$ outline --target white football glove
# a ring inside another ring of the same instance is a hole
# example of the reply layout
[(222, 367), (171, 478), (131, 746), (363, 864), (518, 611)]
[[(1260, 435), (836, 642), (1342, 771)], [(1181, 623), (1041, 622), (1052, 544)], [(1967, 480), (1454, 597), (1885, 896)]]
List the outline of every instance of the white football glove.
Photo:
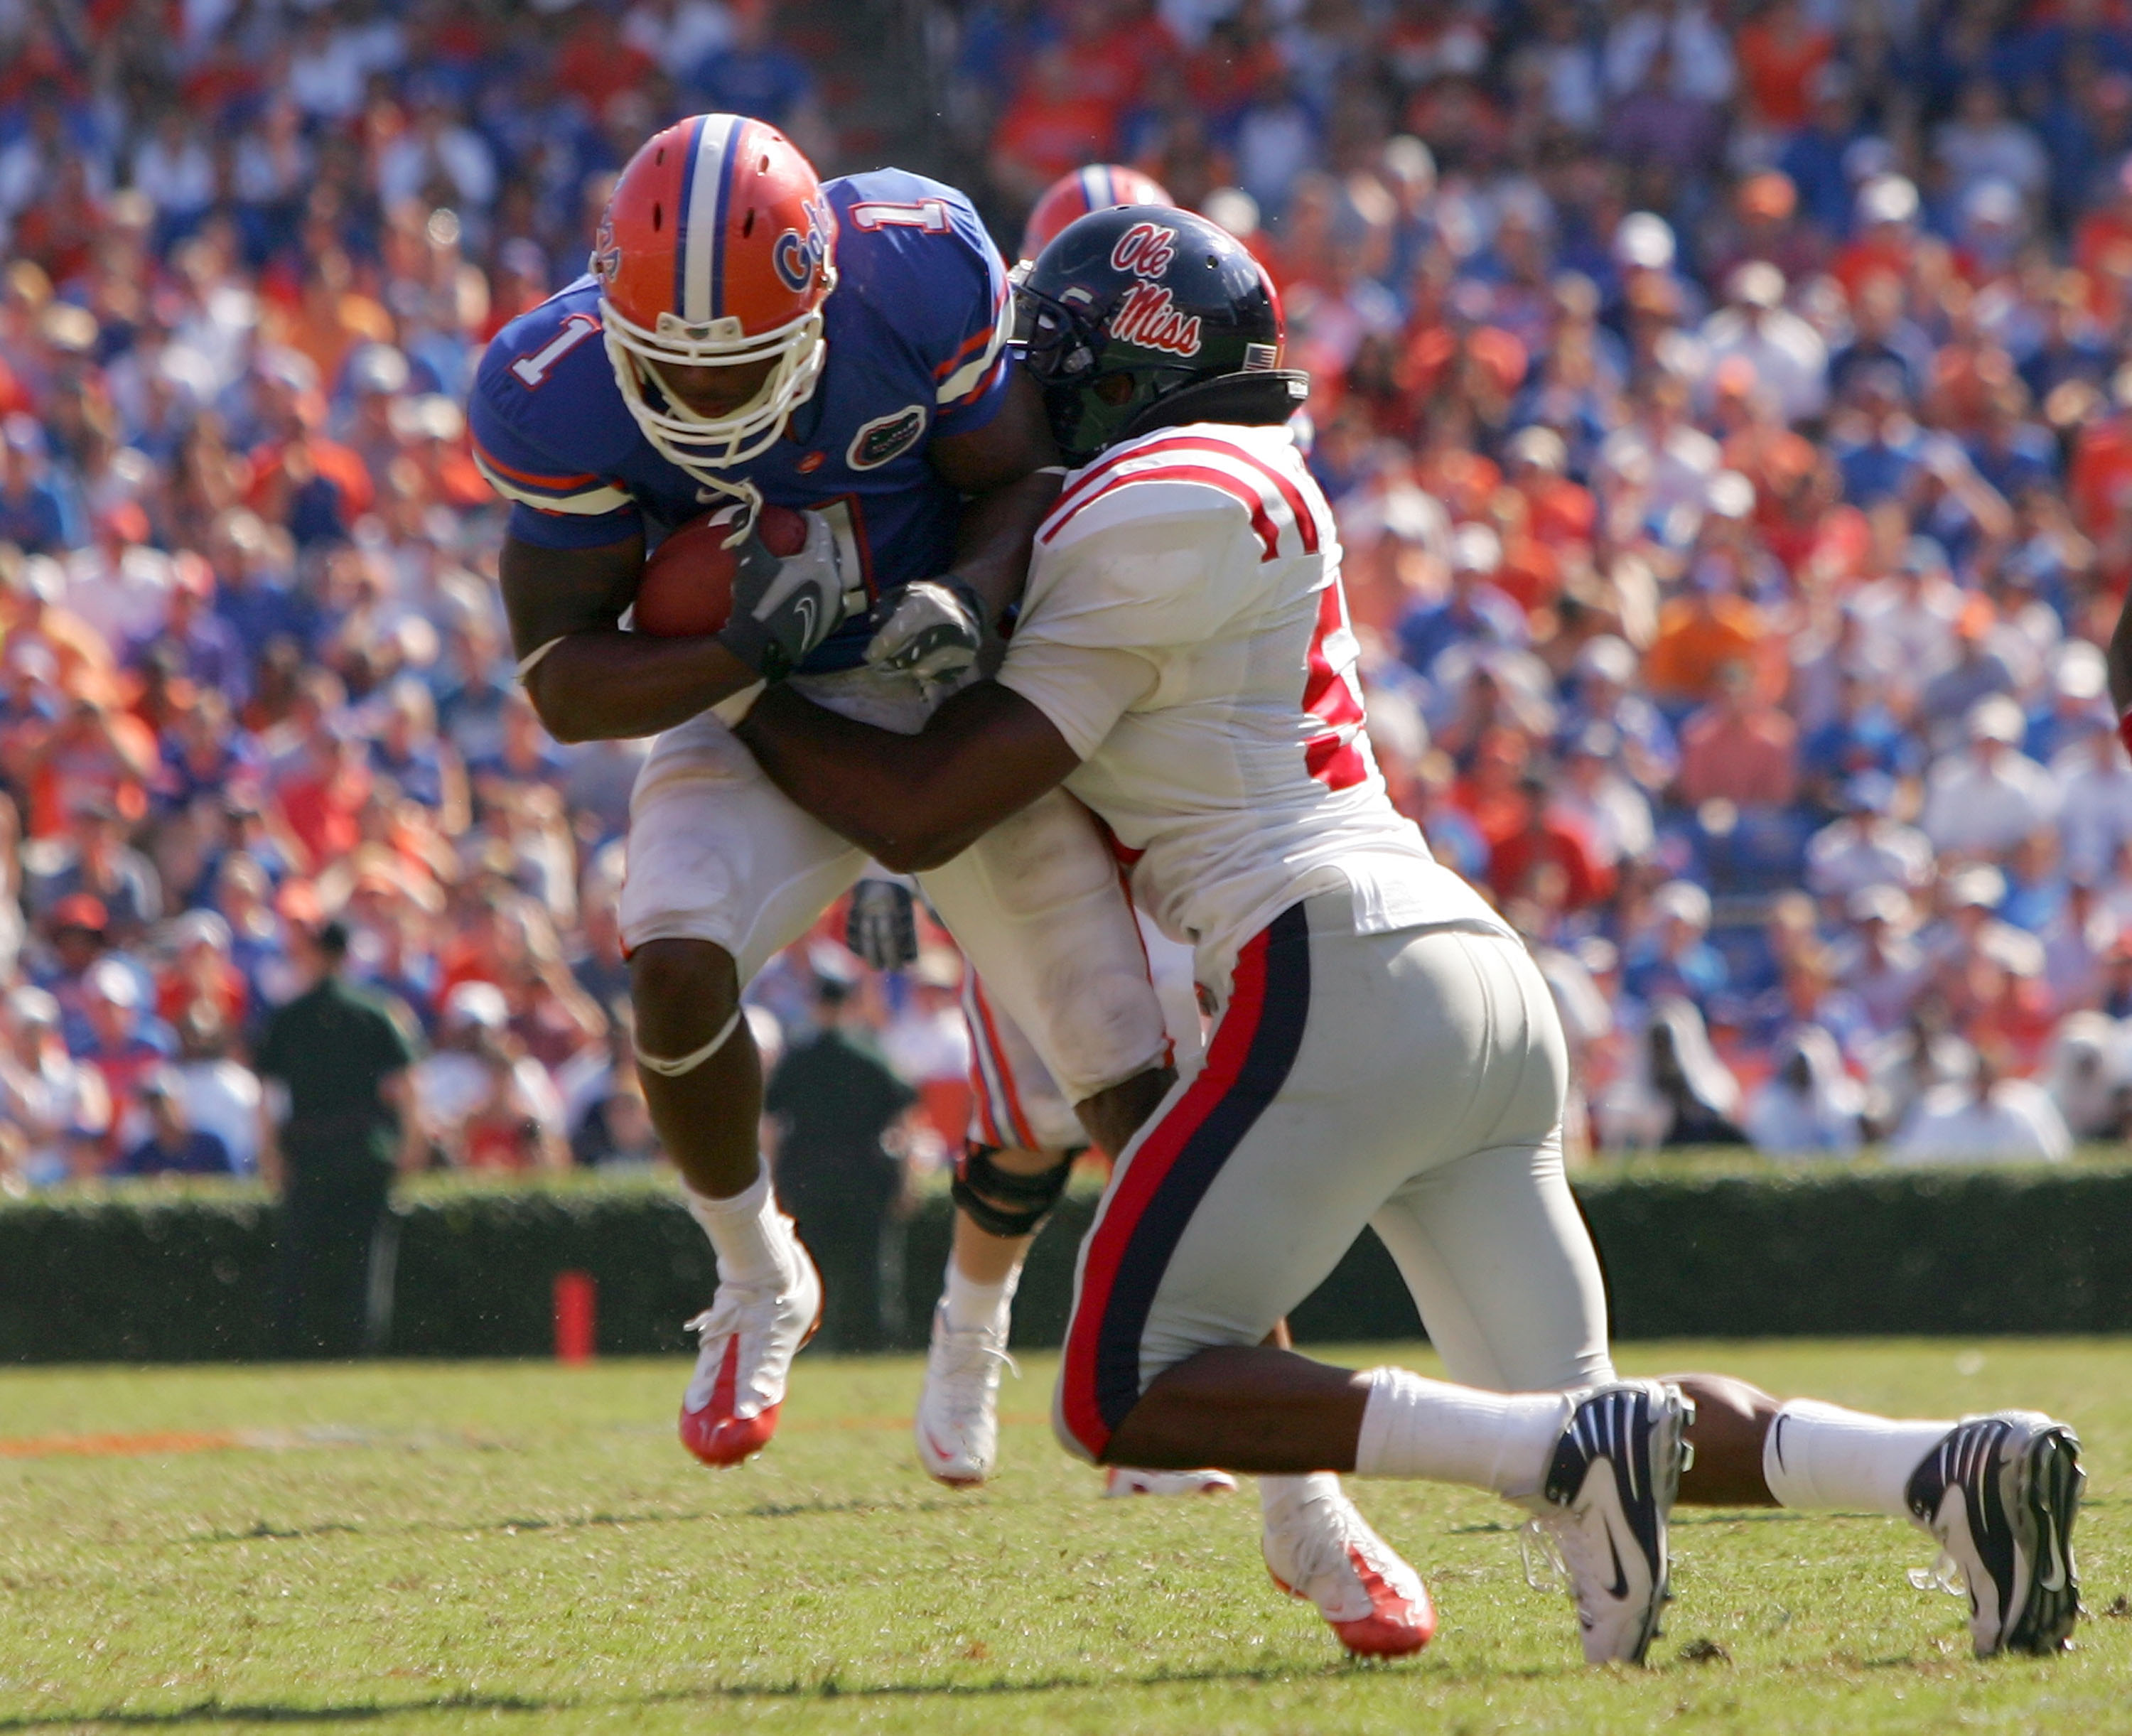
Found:
[(967, 583), (950, 573), (938, 579), (917, 581), (905, 587), (869, 644), (866, 654), (867, 664), (913, 677), (928, 699), (955, 685), (977, 660), (986, 645), (987, 624), (985, 606)]
[(802, 514), (808, 525), (806, 540), (798, 554), (780, 559), (751, 532), (741, 546), (728, 622), (716, 637), (729, 651), (768, 681), (780, 681), (826, 640), (845, 616), (848, 594), (836, 535), (826, 519), (811, 510)]

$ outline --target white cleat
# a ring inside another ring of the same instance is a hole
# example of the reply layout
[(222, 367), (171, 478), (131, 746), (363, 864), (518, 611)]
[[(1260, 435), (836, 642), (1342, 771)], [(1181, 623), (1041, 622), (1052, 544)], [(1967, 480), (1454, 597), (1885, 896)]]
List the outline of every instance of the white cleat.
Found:
[(700, 1336), (697, 1365), (679, 1412), (679, 1432), (684, 1446), (705, 1465), (724, 1469), (737, 1465), (766, 1445), (775, 1430), (792, 1359), (819, 1328), (823, 1309), (823, 1287), (814, 1264), (783, 1219), (790, 1244), (791, 1275), (782, 1283), (719, 1283), (711, 1307), (687, 1323)]
[(1616, 1383), (1570, 1395), (1573, 1408), (1550, 1463), (1534, 1527), (1552, 1546), (1567, 1574), (1588, 1662), (1643, 1662), (1669, 1593), (1668, 1518), (1692, 1452), (1682, 1436), (1693, 1419), (1693, 1407), (1672, 1384), (1643, 1381)]
[(1912, 1583), (1967, 1593), (1973, 1651), (1981, 1659), (2008, 1652), (2050, 1656), (2067, 1649), (2080, 1610), (2079, 1584), (2070, 1540), (2086, 1480), (2078, 1462), (2079, 1442), (2069, 1428), (2038, 1412), (2006, 1412), (1963, 1419), (1914, 1472), (1905, 1494), (1914, 1519), (1941, 1544), (1940, 1562), (1932, 1572), (1913, 1572)]
[(914, 1435), (920, 1462), (930, 1477), (953, 1488), (976, 1487), (987, 1479), (996, 1465), (998, 1438), (997, 1398), (1002, 1367), (1012, 1365), (1006, 1349), (1009, 1314), (1004, 1307), (992, 1325), (960, 1331), (948, 1326), (944, 1303), (935, 1307), (924, 1383), (915, 1418)]
[(1260, 1546), (1270, 1574), (1278, 1589), (1315, 1604), (1345, 1648), (1359, 1657), (1396, 1657), (1411, 1654), (1427, 1645), (1435, 1632), (1435, 1613), (1420, 1576), (1366, 1523), (1329, 1473), (1280, 1479), (1298, 1490), (1294, 1499), (1270, 1501)]
[(1217, 1494), (1234, 1492), (1237, 1486), (1235, 1478), (1225, 1472), (1210, 1469), (1170, 1471), (1113, 1466), (1107, 1467), (1102, 1494), (1107, 1498)]

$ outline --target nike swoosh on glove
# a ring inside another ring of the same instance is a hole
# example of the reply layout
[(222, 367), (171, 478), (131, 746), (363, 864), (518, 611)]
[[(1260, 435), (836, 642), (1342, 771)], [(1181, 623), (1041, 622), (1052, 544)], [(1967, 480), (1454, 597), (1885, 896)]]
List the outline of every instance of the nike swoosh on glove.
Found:
[(909, 889), (897, 881), (868, 877), (857, 882), (852, 890), (846, 925), (846, 944), (868, 967), (883, 971), (904, 968), (916, 961), (919, 952), (913, 896)]
[(986, 643), (986, 610), (969, 584), (951, 574), (938, 579), (917, 581), (905, 587), (867, 646), (867, 660), (872, 665), (914, 677), (929, 700), (956, 684), (977, 661)]
[(767, 681), (780, 681), (828, 638), (846, 615), (846, 587), (836, 535), (825, 517), (810, 511), (801, 514), (807, 524), (807, 538), (798, 553), (780, 560), (751, 531), (742, 545), (733, 584), (732, 611), (727, 626), (716, 637), (727, 650)]

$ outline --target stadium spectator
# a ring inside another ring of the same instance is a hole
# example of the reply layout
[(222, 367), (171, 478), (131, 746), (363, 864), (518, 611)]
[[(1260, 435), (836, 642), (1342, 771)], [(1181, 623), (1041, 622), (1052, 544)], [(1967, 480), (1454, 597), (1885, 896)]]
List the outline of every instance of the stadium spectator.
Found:
[(1965, 718), (1968, 746), (1950, 752), (1933, 765), (1920, 826), (1938, 851), (1954, 855), (1990, 856), (2002, 855), (2059, 815), (2062, 794), (2050, 771), (2017, 751), (2025, 726), (2018, 705), (2001, 694), (1978, 701)]
[(70, 1056), (61, 1033), (59, 1004), (40, 988), (20, 987), (9, 993), (3, 1007), (8, 1046), (0, 1058), (0, 1115), (13, 1138), (12, 1167), (31, 1187), (49, 1187), (69, 1180), (94, 1178), (102, 1174), (112, 1115), (108, 1093), (98, 1072)]
[(1669, 1147), (1745, 1144), (1748, 1138), (1737, 1123), (1742, 1100), (1737, 1080), (1712, 1049), (1704, 1023), (1691, 1002), (1669, 996), (1654, 1004), (1648, 1023), (1635, 1041), (1630, 1068), (1610, 1085), (1592, 1105), (1602, 1144), (1613, 1149), (1652, 1150)]
[(185, 1082), (173, 1068), (163, 1067), (146, 1077), (137, 1094), (148, 1125), (147, 1134), (113, 1165), (111, 1173), (120, 1176), (202, 1175), (233, 1173), (234, 1166), (228, 1147), (218, 1133), (193, 1125), (187, 1105)]
[[(612, 890), (641, 744), (558, 745), (511, 680), (491, 574), (502, 514), (475, 467), (459, 402), (485, 339), (577, 272), (609, 175), (641, 137), (686, 108), (722, 104), (777, 120), (833, 169), (896, 154), (966, 182), (1003, 237), (1054, 172), (1115, 152), (1235, 226), (1284, 290), (1292, 357), (1313, 370), (1313, 465), (1339, 512), (1351, 599), (1388, 774), (1438, 850), (1568, 957), (1607, 948), (1619, 968), (1587, 974), (1625, 1030), (1662, 994), (1685, 996), (1745, 1081), (1781, 1072), (1785, 975), (1761, 928), (1769, 895), (1808, 886), (1832, 997), (1864, 1009), (1839, 1047), (1880, 1129), (1969, 1048), (2000, 1043), (2013, 1069), (2054, 1067), (2053, 1020), (2132, 1014), (2132, 765), (2110, 730), (2100, 656), (2132, 563), (2132, 117), (2117, 27), (1934, 5), (1836, 19), (1827, 5), (1539, 7), (1528, 21), (1400, 7), (1006, 6), (925, 0), (900, 12), (937, 75), (891, 81), (870, 31), (819, 35), (796, 8), (655, 0), (519, 18), (485, 8), (193, 7), (168, 42), (108, 5), (33, 40), (0, 74), (0, 781), (24, 823), (0, 853), (0, 990), (49, 989), (77, 1068), (94, 1049), (89, 975), (108, 959), (179, 1033), (186, 1068), (242, 1067), (273, 1009), (295, 994), (310, 890), (352, 928), (351, 974), (434, 1024), (460, 982), (492, 980), (505, 997), (516, 1091), (568, 1097), (612, 1061), (603, 1011), (625, 983)], [(71, 1148), (40, 1121), (33, 1168), (59, 1180)], [(1953, 871), (1973, 864), (2001, 876), (1995, 913)], [(765, 1016), (802, 1029), (807, 1009), (764, 987)], [(1590, 1045), (1597, 1094), (1625, 1038)]]
[(2060, 1161), (2070, 1155), (2073, 1141), (2063, 1116), (2041, 1084), (2006, 1073), (2005, 1058), (1990, 1048), (1979, 1048), (1971, 1078), (1932, 1086), (1915, 1102), (1888, 1144), (1886, 1157), (1891, 1163)]
[(1795, 1029), (1777, 1046), (1775, 1073), (1750, 1097), (1742, 1125), (1746, 1139), (1759, 1152), (1780, 1158), (1847, 1157), (1856, 1153), (1863, 1134), (1864, 1091), (1848, 1074), (1835, 1040), (1818, 1027), (1807, 1026)]

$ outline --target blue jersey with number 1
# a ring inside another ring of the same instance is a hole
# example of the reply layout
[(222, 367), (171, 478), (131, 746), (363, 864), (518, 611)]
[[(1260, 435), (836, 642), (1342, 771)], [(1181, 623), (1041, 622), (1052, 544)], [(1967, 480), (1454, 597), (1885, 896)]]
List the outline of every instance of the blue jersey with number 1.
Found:
[[(1011, 317), (1004, 266), (966, 197), (941, 183), (888, 169), (824, 184), (838, 221), (837, 285), (824, 305), (825, 365), (814, 392), (768, 451), (723, 473), (752, 482), (769, 503), (824, 512), (875, 597), (949, 568), (960, 499), (926, 462), (931, 440), (982, 428), (1004, 401)], [(468, 411), (475, 457), (486, 477), (513, 504), (509, 530), (520, 540), (557, 549), (607, 546), (641, 531), (650, 543), (725, 499), (660, 455), (645, 438), (621, 396), (602, 335), (598, 285), (588, 276), (503, 328), (483, 356)], [(858, 661), (872, 628), (860, 619), (848, 622), (804, 666), (813, 671), (848, 667)]]

